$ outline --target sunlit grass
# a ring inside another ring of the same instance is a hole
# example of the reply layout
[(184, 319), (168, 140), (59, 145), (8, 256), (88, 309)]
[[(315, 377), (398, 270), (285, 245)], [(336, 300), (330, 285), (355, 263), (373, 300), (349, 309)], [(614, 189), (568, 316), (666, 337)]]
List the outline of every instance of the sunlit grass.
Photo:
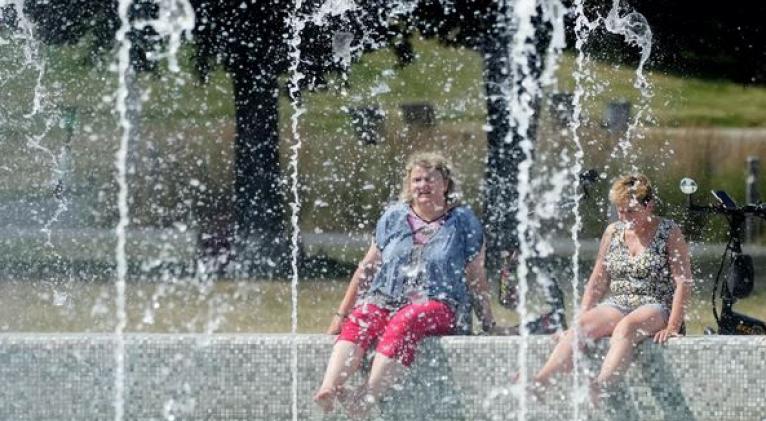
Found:
[[(291, 283), (286, 280), (264, 281), (245, 280), (241, 281), (222, 280), (210, 283), (186, 280), (173, 283), (129, 283), (127, 289), (128, 332), (165, 333), (283, 333), (291, 331), (292, 321)], [(111, 332), (115, 327), (114, 306), (115, 287), (112, 283), (72, 281), (55, 284), (29, 280), (0, 281), (3, 304), (0, 308), (0, 330), (8, 332)], [(298, 333), (323, 333), (328, 326), (347, 285), (347, 279), (301, 279), (298, 286), (299, 296), (297, 304)], [(698, 287), (694, 292), (688, 312), (687, 323), (689, 334), (701, 334), (707, 326), (715, 326), (707, 287)], [(759, 285), (754, 295), (736, 304), (735, 310), (762, 320), (766, 319), (766, 289)], [(501, 307), (495, 298), (493, 308), (498, 324), (505, 326), (518, 324), (518, 316), (515, 312)], [(567, 320), (572, 321), (571, 300), (567, 294)]]

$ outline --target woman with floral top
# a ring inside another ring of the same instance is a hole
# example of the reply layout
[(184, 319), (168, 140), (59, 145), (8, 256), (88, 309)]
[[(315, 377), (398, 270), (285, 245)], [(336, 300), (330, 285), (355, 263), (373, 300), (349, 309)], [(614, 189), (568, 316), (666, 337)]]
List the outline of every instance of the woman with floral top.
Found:
[[(601, 241), (594, 268), (586, 286), (581, 304), (581, 312), (575, 328), (564, 333), (545, 364), (534, 377), (534, 389), (544, 388), (555, 373), (571, 370), (573, 347), (576, 337), (583, 341), (590, 341), (611, 335), (609, 348), (598, 375), (591, 384), (591, 397), (596, 401), (603, 390), (615, 382), (630, 364), (635, 346), (650, 336), (658, 343), (664, 343), (670, 338), (682, 334), (685, 309), (691, 289), (692, 278), (687, 244), (679, 227), (672, 221), (655, 215), (654, 191), (647, 177), (643, 175), (621, 176), (614, 182), (609, 193), (609, 199), (616, 207), (619, 220), (607, 227)], [(611, 294), (600, 303), (608, 290)]]

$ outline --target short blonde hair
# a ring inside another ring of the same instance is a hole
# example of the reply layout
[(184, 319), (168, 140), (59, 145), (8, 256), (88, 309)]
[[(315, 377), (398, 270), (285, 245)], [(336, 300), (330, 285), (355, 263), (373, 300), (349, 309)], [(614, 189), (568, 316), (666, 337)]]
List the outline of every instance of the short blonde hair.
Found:
[(447, 190), (445, 196), (446, 203), (451, 206), (457, 204), (459, 200), (458, 186), (454, 174), (454, 168), (451, 162), (439, 152), (417, 152), (410, 156), (404, 170), (402, 181), (402, 186), (399, 197), (402, 202), (411, 203), (414, 198), (410, 189), (410, 176), (413, 169), (417, 166), (424, 168), (437, 170), (443, 177), (447, 185)]
[(645, 206), (654, 200), (654, 190), (648, 177), (642, 174), (635, 174), (631, 175), (623, 175), (613, 182), (609, 194), (609, 201), (616, 206), (621, 207), (634, 206), (638, 204)]

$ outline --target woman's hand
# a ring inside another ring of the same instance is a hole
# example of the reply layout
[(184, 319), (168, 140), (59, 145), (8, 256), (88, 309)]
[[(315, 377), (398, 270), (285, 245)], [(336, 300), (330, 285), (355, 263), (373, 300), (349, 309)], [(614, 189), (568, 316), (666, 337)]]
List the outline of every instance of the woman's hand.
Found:
[(667, 342), (669, 338), (674, 337), (680, 336), (678, 330), (669, 328), (665, 328), (656, 333), (654, 337), (654, 342), (659, 344), (663, 344)]
[(568, 330), (563, 330), (559, 329), (550, 335), (551, 340), (554, 344), (558, 344), (564, 337), (568, 332)]
[(347, 288), (342, 301), (333, 317), (330, 325), (325, 332), (330, 335), (338, 335), (341, 331), (341, 327), (343, 322), (353, 309), (356, 302), (357, 296), (360, 292), (360, 288), (364, 289), (368, 287), (371, 280), (374, 275), (381, 258), (381, 252), (373, 241), (365, 256), (359, 264)]
[(326, 334), (331, 335), (338, 335), (341, 331), (341, 326), (344, 319), (340, 315), (336, 314), (335, 314), (332, 319), (331, 323), (326, 332)]

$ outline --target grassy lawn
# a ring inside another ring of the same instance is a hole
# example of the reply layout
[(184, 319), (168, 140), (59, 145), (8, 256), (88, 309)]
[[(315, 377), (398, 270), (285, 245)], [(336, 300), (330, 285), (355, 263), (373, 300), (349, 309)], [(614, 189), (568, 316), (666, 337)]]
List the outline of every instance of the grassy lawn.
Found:
[[(175, 333), (282, 333), (291, 331), (291, 284), (286, 281), (218, 281), (208, 284), (188, 280), (172, 283), (130, 283), (127, 288), (128, 322), (127, 332)], [(0, 312), (0, 330), (8, 332), (108, 332), (114, 330), (114, 285), (108, 283), (72, 281), (54, 284), (28, 280), (7, 280), (0, 283), (0, 296), (4, 297)], [(347, 280), (308, 279), (299, 281), (298, 333), (320, 333), (324, 331), (344, 293)], [(695, 289), (688, 313), (688, 334), (701, 334), (706, 326), (715, 326), (709, 299), (710, 289), (706, 284)], [(754, 295), (736, 304), (736, 310), (762, 320), (766, 319), (766, 288), (759, 284)], [(517, 314), (494, 303), (494, 312), (500, 325), (512, 325), (518, 322)], [(567, 298), (568, 318), (571, 321), (571, 299)]]

